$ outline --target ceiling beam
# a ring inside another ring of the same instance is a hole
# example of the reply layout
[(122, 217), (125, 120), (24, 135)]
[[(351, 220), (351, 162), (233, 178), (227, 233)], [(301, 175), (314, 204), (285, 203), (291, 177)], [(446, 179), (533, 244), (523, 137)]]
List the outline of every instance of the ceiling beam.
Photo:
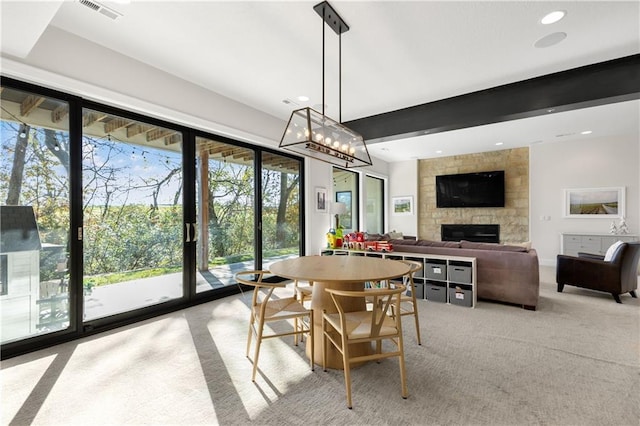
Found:
[(135, 123), (130, 125), (129, 125), (126, 130), (127, 136), (128, 138), (132, 138), (137, 135), (143, 133), (145, 133), (153, 128), (152, 126), (140, 124), (141, 123)]
[(64, 118), (68, 115), (69, 111), (69, 107), (67, 103), (63, 103), (55, 108), (51, 113), (51, 120), (53, 123), (57, 123), (61, 122), (63, 118)]
[(584, 108), (636, 99), (640, 99), (640, 54), (621, 58), (555, 73), (475, 92), (342, 123), (360, 133), (368, 143), (373, 143), (442, 132)]
[(109, 121), (104, 124), (104, 132), (108, 134), (109, 134), (119, 129), (127, 126), (131, 124), (131, 120), (123, 119), (124, 118), (115, 117)]
[(21, 107), (20, 115), (24, 117), (28, 116), (34, 109), (44, 102), (45, 98), (40, 96), (30, 95), (22, 102)]

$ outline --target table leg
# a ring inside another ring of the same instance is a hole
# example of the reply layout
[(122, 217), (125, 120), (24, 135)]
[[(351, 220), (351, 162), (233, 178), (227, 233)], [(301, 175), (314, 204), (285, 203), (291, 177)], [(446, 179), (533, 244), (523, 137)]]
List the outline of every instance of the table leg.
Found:
[[(323, 342), (322, 323), (322, 316), (323, 310), (329, 313), (333, 313), (337, 312), (335, 305), (328, 292), (324, 292), (325, 288), (339, 288), (343, 290), (349, 290), (356, 291), (364, 289), (364, 283), (336, 283), (314, 282), (312, 296), (311, 308), (314, 310), (314, 329), (315, 341), (314, 360), (316, 364), (322, 365), (322, 346)], [(343, 369), (343, 362), (342, 355), (330, 343), (327, 352), (327, 367), (334, 369)], [(348, 298), (346, 303), (343, 305), (346, 312), (361, 311), (366, 309), (366, 299)], [(372, 346), (368, 343), (361, 344), (353, 344), (349, 346), (351, 356), (358, 356), (372, 354)], [(310, 348), (309, 339), (307, 339), (307, 356), (310, 356)]]

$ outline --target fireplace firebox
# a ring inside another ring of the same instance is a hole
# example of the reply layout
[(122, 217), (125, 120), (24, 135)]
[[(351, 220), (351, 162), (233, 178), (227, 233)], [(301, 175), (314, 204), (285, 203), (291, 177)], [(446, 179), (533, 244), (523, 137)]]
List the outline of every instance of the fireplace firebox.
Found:
[(499, 243), (500, 239), (500, 225), (496, 224), (481, 225), (475, 224), (443, 224), (441, 227), (441, 241), (459, 241), (463, 240), (477, 242)]

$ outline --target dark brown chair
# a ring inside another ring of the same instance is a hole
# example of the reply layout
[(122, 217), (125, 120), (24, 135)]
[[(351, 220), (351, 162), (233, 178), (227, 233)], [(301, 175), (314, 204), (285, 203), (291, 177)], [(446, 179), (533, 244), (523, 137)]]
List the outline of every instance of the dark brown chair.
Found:
[(623, 243), (609, 262), (604, 261), (604, 256), (584, 253), (578, 253), (578, 257), (562, 255), (557, 255), (557, 269), (556, 273), (557, 291), (562, 292), (565, 285), (569, 285), (611, 293), (617, 303), (621, 303), (620, 295), (628, 292), (632, 297), (637, 298), (635, 291), (638, 283), (638, 273), (637, 269), (640, 256), (640, 242)]

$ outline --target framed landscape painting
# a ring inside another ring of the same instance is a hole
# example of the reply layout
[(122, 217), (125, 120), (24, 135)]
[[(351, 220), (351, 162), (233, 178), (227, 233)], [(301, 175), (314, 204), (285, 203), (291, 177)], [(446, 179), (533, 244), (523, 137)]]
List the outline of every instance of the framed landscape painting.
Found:
[(400, 197), (392, 197), (392, 211), (393, 215), (409, 215), (413, 214), (413, 197), (409, 196), (404, 196)]
[(586, 188), (564, 189), (564, 217), (571, 218), (623, 218), (625, 211), (625, 187), (610, 187), (606, 188)]

